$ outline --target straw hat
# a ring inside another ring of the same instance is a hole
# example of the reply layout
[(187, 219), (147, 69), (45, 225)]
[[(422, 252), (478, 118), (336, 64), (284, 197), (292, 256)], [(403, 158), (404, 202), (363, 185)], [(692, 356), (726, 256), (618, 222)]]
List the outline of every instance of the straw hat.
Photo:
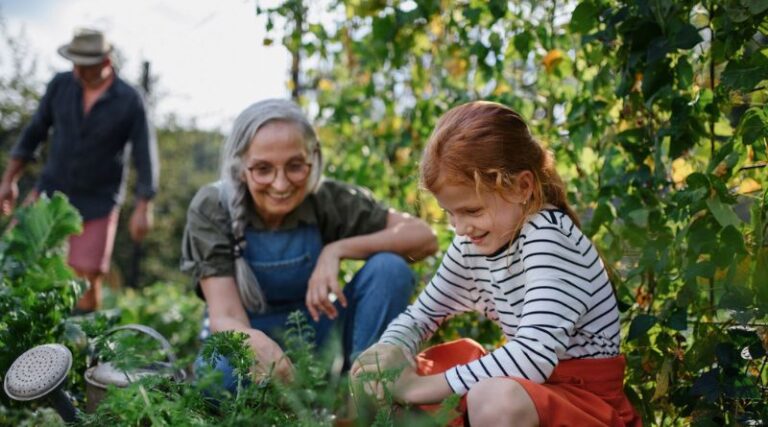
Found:
[(104, 35), (101, 31), (90, 29), (78, 29), (75, 32), (71, 42), (62, 46), (58, 49), (58, 53), (75, 64), (85, 66), (100, 64), (112, 51), (112, 46), (106, 39)]

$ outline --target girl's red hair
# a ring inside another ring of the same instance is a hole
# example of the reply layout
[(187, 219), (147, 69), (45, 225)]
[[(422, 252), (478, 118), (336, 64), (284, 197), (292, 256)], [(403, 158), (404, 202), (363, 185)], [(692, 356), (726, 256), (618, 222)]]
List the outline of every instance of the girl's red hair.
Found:
[[(492, 191), (504, 196), (513, 191), (517, 174), (523, 171), (530, 171), (534, 178), (533, 192), (524, 207), (523, 220), (540, 209), (548, 203), (564, 211), (576, 225), (580, 227), (580, 221), (568, 203), (564, 184), (555, 169), (552, 155), (534, 139), (522, 117), (511, 109), (498, 103), (475, 101), (451, 109), (440, 118), (426, 146), (420, 169), (422, 186), (434, 194), (444, 184), (473, 184), (477, 191)], [(515, 235), (523, 223), (511, 232)]]

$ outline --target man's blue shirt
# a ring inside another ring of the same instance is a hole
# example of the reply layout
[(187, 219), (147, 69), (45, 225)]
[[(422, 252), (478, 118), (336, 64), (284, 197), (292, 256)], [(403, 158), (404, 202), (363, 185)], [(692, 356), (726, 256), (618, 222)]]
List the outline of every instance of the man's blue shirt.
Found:
[(49, 195), (58, 190), (66, 194), (85, 220), (103, 217), (124, 200), (126, 163), (131, 152), (137, 175), (136, 197), (149, 200), (156, 194), (158, 177), (157, 147), (154, 133), (151, 129), (142, 98), (135, 89), (116, 76), (113, 82), (85, 116), (83, 109), (83, 89), (71, 72), (57, 74), (51, 81), (31, 122), (25, 129), (11, 153), (12, 157), (28, 161), (33, 160), (39, 144), (48, 138), (49, 129), (53, 128), (52, 139), (48, 149), (46, 162), (37, 185), (38, 190)]

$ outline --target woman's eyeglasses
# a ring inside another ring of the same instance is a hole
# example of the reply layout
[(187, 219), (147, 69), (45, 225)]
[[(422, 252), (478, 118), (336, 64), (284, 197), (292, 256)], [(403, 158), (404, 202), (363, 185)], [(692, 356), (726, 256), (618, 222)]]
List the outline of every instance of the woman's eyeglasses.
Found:
[(304, 161), (292, 161), (280, 168), (265, 162), (253, 165), (246, 168), (252, 180), (258, 184), (266, 185), (271, 183), (276, 179), (277, 175), (278, 169), (282, 169), (288, 181), (295, 185), (303, 183), (308, 177), (311, 169), (312, 164)]

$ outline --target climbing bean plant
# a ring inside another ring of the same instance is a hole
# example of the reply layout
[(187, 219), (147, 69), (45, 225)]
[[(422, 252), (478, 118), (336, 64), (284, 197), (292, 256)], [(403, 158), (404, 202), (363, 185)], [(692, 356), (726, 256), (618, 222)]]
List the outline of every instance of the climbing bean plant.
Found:
[[(450, 107), (476, 98), (508, 104), (528, 118), (533, 133), (555, 154), (558, 169), (568, 183), (570, 201), (583, 216), (585, 229), (601, 249), (607, 263), (618, 273), (616, 285), (624, 327), (622, 348), (628, 360), (627, 391), (647, 423), (658, 425), (733, 425), (768, 419), (766, 362), (768, 285), (766, 137), (768, 133), (768, 1), (762, 0), (615, 0), (557, 1), (341, 0), (329, 3), (289, 0), (269, 8), (257, 7), (257, 12), (267, 17), (268, 44), (279, 37), (294, 59), (289, 83), (295, 96), (314, 114), (327, 155), (329, 175), (365, 185), (394, 205), (434, 223), (444, 248), (450, 238), (442, 213), (431, 198), (417, 188), (417, 167), (420, 153), (438, 117)], [(440, 333), (443, 338), (469, 333), (493, 346), (502, 339), (495, 328), (474, 318), (460, 318)], [(421, 265), (420, 272), (426, 279), (434, 265)]]

